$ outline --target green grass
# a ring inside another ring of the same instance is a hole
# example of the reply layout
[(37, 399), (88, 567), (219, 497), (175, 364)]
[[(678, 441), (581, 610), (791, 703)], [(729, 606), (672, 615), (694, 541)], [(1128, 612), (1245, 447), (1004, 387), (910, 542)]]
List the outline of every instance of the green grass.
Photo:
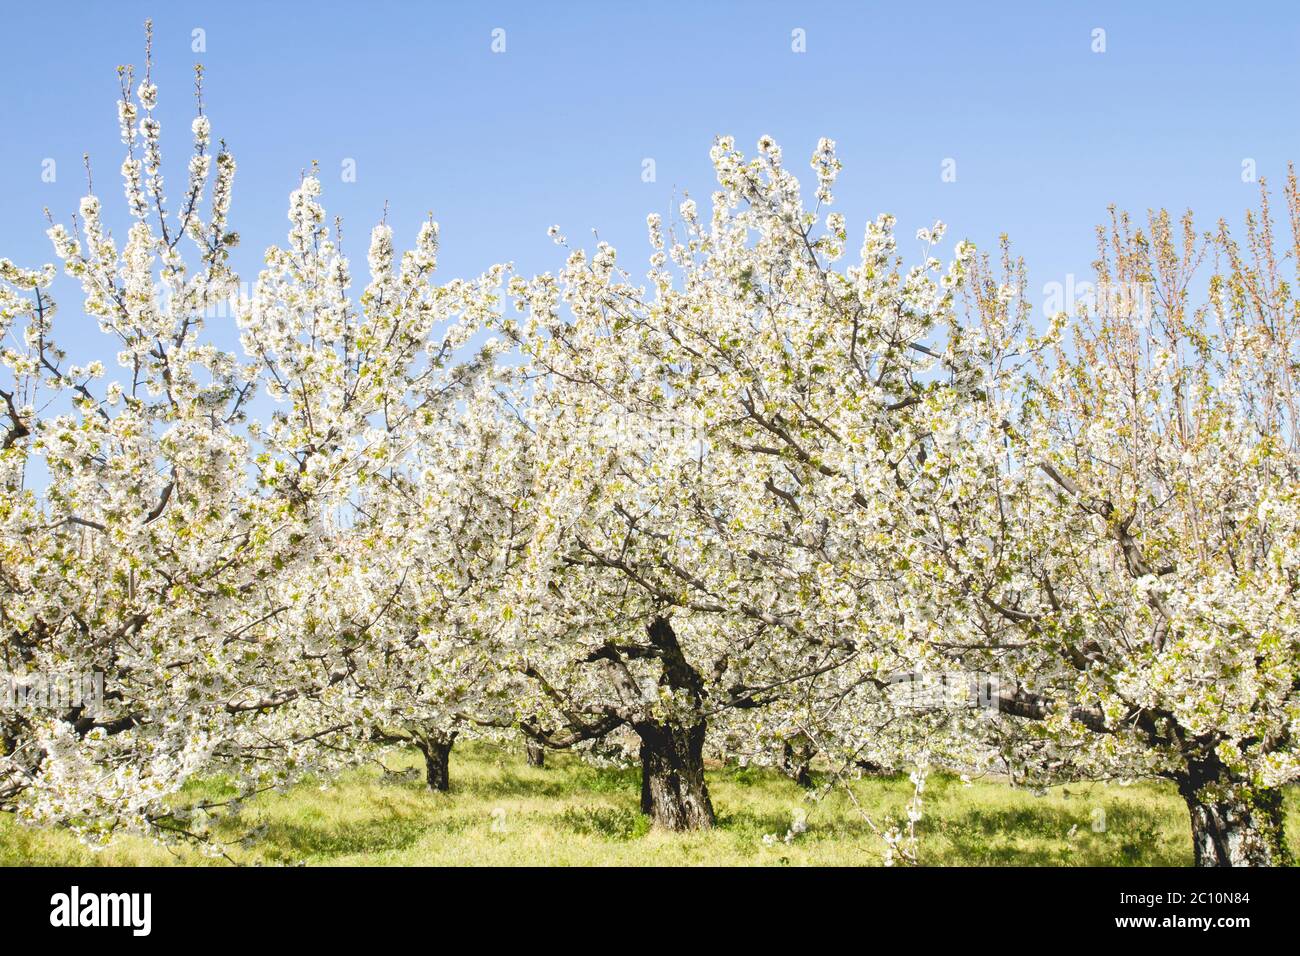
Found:
[[(654, 830), (638, 811), (639, 777), (637, 769), (595, 769), (567, 755), (549, 754), (546, 769), (529, 768), (519, 752), (472, 745), (457, 747), (452, 756), (452, 792), (430, 794), (418, 779), (387, 779), (378, 768), (356, 769), (327, 784), (305, 783), (284, 794), (263, 794), (214, 827), (232, 858), (241, 863), (328, 865), (879, 865), (882, 844), (841, 789), (817, 802), (787, 779), (764, 769), (728, 767), (710, 771), (709, 781), (720, 825), (710, 833), (677, 835)], [(1191, 857), (1186, 811), (1172, 788), (1154, 783), (1057, 787), (1040, 797), (996, 781), (964, 785), (955, 777), (932, 775), (925, 794), (925, 816), (920, 826), (920, 862), (932, 865), (1189, 865)], [(190, 849), (170, 850), (136, 838), (123, 838), (100, 852), (87, 849), (65, 831), (26, 829), (0, 814), (0, 865), (144, 865), (215, 862)], [(897, 823), (912, 787), (905, 777), (867, 778), (853, 784), (858, 803), (878, 823)], [(1300, 856), (1300, 799), (1294, 789), (1287, 794), (1287, 834), (1293, 853)], [(222, 792), (219, 779), (190, 786), (187, 799), (211, 799)], [(788, 843), (781, 840), (798, 808), (806, 812), (807, 830)], [(417, 756), (395, 757), (392, 766), (416, 766)], [(1093, 830), (1096, 809), (1105, 811), (1105, 830)], [(776, 845), (764, 845), (764, 834), (776, 834)]]

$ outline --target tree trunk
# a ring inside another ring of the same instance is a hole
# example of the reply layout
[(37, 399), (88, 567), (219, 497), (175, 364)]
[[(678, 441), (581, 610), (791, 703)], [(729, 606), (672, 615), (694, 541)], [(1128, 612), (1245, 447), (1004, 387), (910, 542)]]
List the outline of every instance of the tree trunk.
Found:
[(810, 773), (810, 766), (814, 751), (811, 741), (802, 733), (793, 738), (783, 741), (781, 768), (784, 773), (801, 787), (812, 788), (813, 782)]
[(430, 791), (445, 792), (449, 789), (449, 759), (456, 733), (430, 733), (416, 738), (414, 742), (424, 757), (426, 768), (426, 781)]
[(1241, 782), (1223, 779), (1227, 775), (1192, 764), (1187, 773), (1177, 777), (1179, 789), (1189, 809), (1195, 866), (1200, 867), (1263, 866), (1285, 865), (1290, 859), (1284, 840), (1282, 793), (1280, 789), (1252, 788)]
[(709, 829), (715, 825), (715, 816), (705, 778), (702, 754), (707, 724), (702, 720), (690, 727), (666, 724), (640, 723), (634, 727), (641, 739), (640, 755), (642, 767), (641, 811), (651, 817), (655, 825), (676, 832)]
[(527, 764), (532, 767), (541, 768), (545, 767), (545, 748), (531, 739), (526, 739), (526, 750)]

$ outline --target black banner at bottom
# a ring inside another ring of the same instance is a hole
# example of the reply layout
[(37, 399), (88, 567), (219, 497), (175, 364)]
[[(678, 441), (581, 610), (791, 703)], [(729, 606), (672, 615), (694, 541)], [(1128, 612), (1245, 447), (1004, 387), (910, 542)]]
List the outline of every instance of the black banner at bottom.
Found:
[(853, 934), (918, 933), (929, 943), (944, 940), (981, 946), (1012, 934), (1023, 941), (1138, 937), (1184, 939), (1193, 932), (1229, 941), (1243, 933), (1289, 931), (1294, 925), (1297, 882), (1295, 870), (1061, 869), (671, 869), (565, 870), (253, 868), (47, 869), (0, 870), (4, 931), (11, 950), (29, 936), (87, 944), (97, 938), (128, 946), (341, 942), (340, 934), (377, 934), (386, 946), (406, 940), (421, 945), (467, 935), (498, 945), (515, 937), (534, 944), (567, 922), (587, 940), (670, 931), (677, 920), (695, 943), (710, 937), (737, 942), (737, 933), (771, 942), (784, 935), (807, 944), (809, 932), (842, 929)]

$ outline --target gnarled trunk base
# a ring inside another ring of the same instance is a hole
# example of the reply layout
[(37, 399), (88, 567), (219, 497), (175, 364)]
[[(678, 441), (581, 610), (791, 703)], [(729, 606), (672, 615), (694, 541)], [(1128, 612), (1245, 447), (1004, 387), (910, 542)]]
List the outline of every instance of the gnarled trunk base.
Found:
[(414, 743), (424, 757), (426, 770), (426, 784), (431, 791), (446, 792), (449, 788), (449, 758), (456, 735), (454, 732), (447, 734), (429, 734), (416, 738)]
[(1290, 860), (1284, 839), (1282, 792), (1278, 789), (1253, 788), (1236, 781), (1224, 782), (1221, 774), (1217, 776), (1193, 766), (1188, 774), (1178, 778), (1179, 789), (1189, 809), (1195, 865), (1200, 867), (1265, 866), (1285, 865)]
[(541, 768), (545, 767), (545, 748), (541, 745), (530, 739), (526, 741), (526, 754), (527, 764), (532, 767)]
[(815, 751), (813, 744), (804, 734), (783, 742), (781, 765), (782, 772), (801, 787), (811, 788), (813, 784), (810, 771), (810, 767)]
[(655, 825), (678, 832), (713, 828), (715, 816), (704, 775), (703, 752), (706, 724), (702, 721), (690, 727), (644, 723), (634, 726), (641, 739), (640, 755), (642, 766), (641, 811), (651, 817)]

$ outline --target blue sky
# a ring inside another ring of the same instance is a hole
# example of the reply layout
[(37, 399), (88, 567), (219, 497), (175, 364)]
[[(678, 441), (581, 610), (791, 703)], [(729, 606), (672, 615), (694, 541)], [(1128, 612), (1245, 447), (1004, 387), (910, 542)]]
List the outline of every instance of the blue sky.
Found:
[[(42, 209), (66, 221), (85, 186), (80, 155), (90, 152), (98, 191), (121, 214), (114, 69), (119, 62), (142, 63), (142, 21), (152, 15), (170, 197), (181, 196), (191, 111), (190, 72), (196, 59), (207, 67), (207, 111), (239, 161), (232, 221), (245, 240), (237, 263), (251, 280), (266, 244), (283, 240), (287, 195), (311, 160), (320, 161), (327, 209), (344, 217), (348, 252), (361, 263), (369, 229), (389, 201), (389, 220), (405, 242), (429, 209), (443, 225), (443, 275), (475, 273), (494, 260), (513, 259), (524, 273), (557, 267), (561, 258), (544, 231), (557, 222), (573, 242), (587, 244), (593, 226), (638, 270), (645, 260), (644, 214), (667, 209), (684, 190), (705, 201), (713, 185), (707, 152), (715, 133), (732, 133), (747, 152), (763, 132), (775, 136), (802, 171), (819, 135), (837, 139), (844, 164), (836, 201), (858, 236), (864, 219), (892, 211), (904, 236), (938, 218), (987, 249), (1006, 231), (1030, 264), (1030, 290), (1088, 272), (1094, 249), (1093, 229), (1111, 202), (1138, 211), (1160, 204), (1238, 223), (1256, 188), (1241, 181), (1243, 159), (1279, 184), (1287, 159), (1300, 158), (1295, 94), (1300, 88), (1300, 13), (1292, 3), (730, 3), (335, 3), (305, 5), (241, 3), (43, 3), (5, 9), (6, 55), (0, 62), (0, 255), (31, 266), (51, 259)], [(98, 334), (65, 324), (62, 339), (74, 347)], [(940, 181), (944, 159), (956, 160), (957, 182)], [(56, 160), (57, 181), (41, 182), (42, 162)], [(794, 29), (806, 31), (806, 53), (791, 51)], [(492, 53), (492, 30), (505, 30), (505, 53)], [(356, 182), (340, 181), (345, 159), (356, 161)], [(206, 53), (190, 50), (195, 28), (205, 31)], [(655, 160), (656, 182), (641, 181), (645, 158)], [(1105, 29), (1106, 52), (1092, 52), (1096, 28)], [(65, 320), (79, 299), (64, 292)]]

